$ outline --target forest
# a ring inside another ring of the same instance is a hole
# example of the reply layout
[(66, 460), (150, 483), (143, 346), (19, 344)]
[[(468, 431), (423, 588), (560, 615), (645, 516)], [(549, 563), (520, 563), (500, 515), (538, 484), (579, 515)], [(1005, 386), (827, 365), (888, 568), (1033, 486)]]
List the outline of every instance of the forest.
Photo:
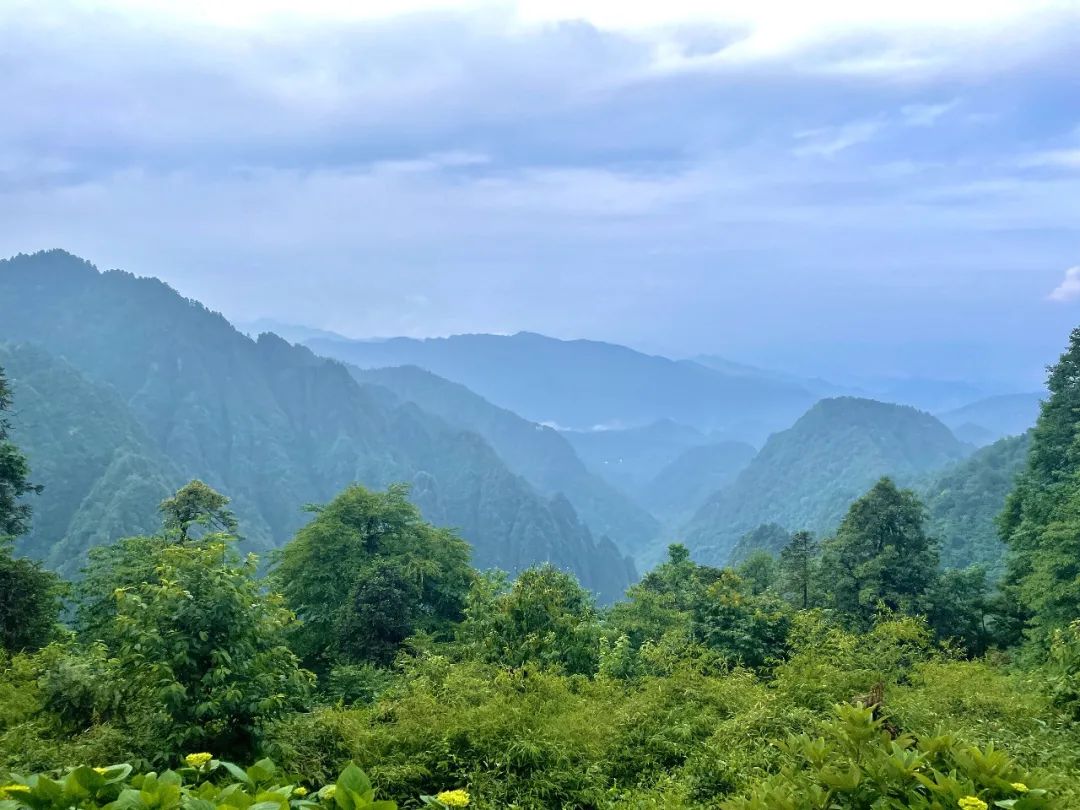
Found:
[(474, 567), (474, 552), (457, 532), (425, 521), (404, 483), (375, 489), (353, 483), (318, 505), (284, 545), (261, 559), (239, 550), (245, 530), (226, 494), (193, 479), (162, 499), (153, 528), (90, 548), (81, 572), (67, 580), (14, 550), (13, 540), (28, 533), (41, 484), (13, 436), (20, 410), (6, 381), (0, 388), (0, 587), (0, 808), (338, 808), (447, 807), (722, 808), (729, 810), (860, 808), (1066, 808), (1080, 806), (1080, 589), (1080, 328), (1046, 380), (1049, 393), (1032, 433), (1006, 454), (1022, 457), (995, 524), (1006, 554), (1000, 580), (981, 566), (951, 569), (920, 494), (884, 476), (864, 489), (827, 534), (762, 530), (745, 538), (734, 566), (703, 565), (679, 542), (615, 603), (605, 605), (570, 572), (548, 562), (508, 574)]

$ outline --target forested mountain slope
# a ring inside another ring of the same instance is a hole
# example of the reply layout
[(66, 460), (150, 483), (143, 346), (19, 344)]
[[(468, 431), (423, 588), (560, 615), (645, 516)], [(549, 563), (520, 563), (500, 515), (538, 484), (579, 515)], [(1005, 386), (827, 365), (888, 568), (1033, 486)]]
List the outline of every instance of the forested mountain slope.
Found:
[(756, 441), (774, 430), (786, 426), (818, 398), (795, 383), (728, 374), (694, 363), (647, 355), (622, 346), (589, 340), (565, 341), (525, 332), (509, 336), (477, 334), (422, 340), (399, 338), (381, 341), (345, 341), (314, 339), (306, 343), (318, 353), (366, 368), (415, 365), (462, 384), (492, 402), (532, 421), (585, 430), (599, 426), (640, 425), (667, 418), (707, 431), (724, 431), (728, 437)]
[[(199, 477), (232, 497), (250, 549), (280, 546), (306, 519), (303, 504), (324, 502), (353, 480), (378, 488), (397, 480), (413, 483), (413, 498), (430, 521), (456, 527), (473, 546), (475, 564), (515, 571), (544, 559), (574, 570), (586, 585), (609, 598), (619, 594), (632, 577), (632, 568), (611, 542), (594, 540), (565, 499), (543, 499), (526, 481), (510, 472), (482, 437), (453, 427), (411, 404), (401, 404), (383, 388), (358, 384), (345, 368), (268, 334), (254, 341), (237, 332), (224, 318), (181, 296), (162, 282), (117, 271), (99, 273), (93, 266), (60, 250), (0, 261), (0, 340), (35, 342), (73, 366), (92, 381), (110, 386), (153, 445), (185, 478)], [(143, 515), (154, 503), (139, 503), (129, 510)]]
[(661, 469), (651, 481), (640, 490), (642, 501), (653, 513), (666, 521), (685, 520), (713, 493), (733, 482), (740, 472), (750, 463), (757, 451), (753, 446), (742, 442), (720, 442), (690, 447)]
[(1027, 460), (1031, 437), (1029, 432), (1022, 435), (1004, 438), (978, 451), (970, 457), (942, 471), (920, 489), (928, 511), (930, 533), (941, 541), (941, 561), (943, 566), (961, 568), (973, 564), (983, 564), (994, 578), (1003, 573), (1006, 547), (1000, 538), (995, 521), (1004, 509), (1006, 500)]
[(156, 530), (160, 523), (156, 505), (183, 483), (181, 472), (159, 450), (119, 396), (110, 387), (89, 381), (69, 364), (30, 344), (0, 344), (0, 362), (19, 405), (11, 426), (13, 435), (28, 457), (34, 481), (48, 483), (46, 491), (29, 499), (35, 513), (29, 534), (19, 539), (19, 551), (44, 560), (50, 567), (68, 576), (77, 574), (87, 547), (109, 543), (117, 537)]
[(359, 381), (383, 386), (405, 401), (412, 402), (452, 425), (477, 433), (487, 441), (510, 469), (547, 495), (564, 494), (595, 535), (613, 538), (624, 550), (642, 549), (657, 537), (660, 525), (647, 511), (586, 468), (566, 439), (552, 428), (529, 422), (516, 414), (492, 404), (463, 386), (414, 366), (364, 370), (353, 366), (349, 369)]
[(790, 429), (774, 434), (733, 484), (715, 493), (699, 510), (685, 528), (684, 535), (698, 559), (725, 563), (738, 537), (764, 523), (775, 523), (789, 530), (807, 529), (819, 533), (833, 530), (851, 503), (880, 477), (887, 475), (908, 484), (920, 475), (965, 457), (970, 451), (935, 417), (910, 407), (846, 397), (823, 400), (812, 407)]

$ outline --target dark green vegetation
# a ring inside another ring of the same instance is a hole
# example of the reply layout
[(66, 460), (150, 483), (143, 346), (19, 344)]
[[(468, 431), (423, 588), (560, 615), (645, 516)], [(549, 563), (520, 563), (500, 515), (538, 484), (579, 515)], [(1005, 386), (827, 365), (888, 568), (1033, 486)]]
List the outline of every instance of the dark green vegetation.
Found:
[(1001, 532), (1010, 549), (1006, 582), (1017, 603), (1024, 607), (1023, 615), (1033, 624), (1035, 633), (1041, 637), (1080, 617), (1080, 456), (1077, 451), (1080, 443), (1080, 328), (1071, 334), (1069, 348), (1049, 375), (1047, 386), (1050, 392), (1032, 436), (1027, 463), (1008, 499), (1001, 521)]
[(311, 340), (305, 344), (321, 354), (366, 368), (414, 365), (463, 384), (488, 400), (536, 422), (548, 423), (579, 430), (590, 430), (597, 426), (636, 426), (667, 418), (706, 432), (723, 431), (726, 437), (757, 443), (772, 431), (787, 426), (818, 397), (797, 383), (726, 373), (695, 363), (642, 354), (625, 347), (588, 340), (563, 341), (525, 332), (510, 336), (488, 335), (461, 335), (443, 339), (367, 341)]
[(806, 529), (820, 534), (834, 530), (851, 503), (876, 480), (886, 474), (908, 485), (921, 475), (967, 456), (969, 450), (935, 417), (908, 407), (852, 398), (822, 399), (789, 429), (773, 435), (761, 451), (731, 485), (718, 491), (700, 508), (683, 532), (697, 559), (725, 563), (739, 538), (763, 523), (775, 523), (788, 530)]
[(920, 488), (929, 513), (929, 531), (941, 541), (941, 560), (944, 567), (957, 568), (980, 563), (996, 579), (1004, 570), (1005, 545), (1000, 538), (995, 520), (1025, 463), (1029, 452), (1030, 434), (1000, 440), (934, 476), (930, 482)]
[(91, 547), (113, 537), (148, 531), (158, 502), (185, 479), (199, 478), (229, 494), (241, 523), (244, 548), (263, 551), (282, 545), (304, 522), (303, 504), (325, 502), (353, 480), (380, 488), (398, 480), (412, 483), (412, 498), (432, 523), (457, 527), (472, 545), (475, 563), (515, 571), (545, 560), (575, 571), (585, 585), (608, 599), (616, 597), (633, 578), (633, 570), (611, 541), (593, 536), (565, 497), (543, 495), (509, 469), (485, 440), (399, 399), (381, 387), (357, 383), (344, 368), (267, 334), (255, 342), (235, 331), (225, 320), (159, 282), (116, 271), (104, 273), (58, 250), (0, 262), (0, 341), (35, 343), (34, 347), (7, 348), (5, 357), (12, 360), (11, 387), (30, 415), (17, 436), (33, 466), (54, 482), (37, 500), (42, 523), (19, 547), (71, 576)]

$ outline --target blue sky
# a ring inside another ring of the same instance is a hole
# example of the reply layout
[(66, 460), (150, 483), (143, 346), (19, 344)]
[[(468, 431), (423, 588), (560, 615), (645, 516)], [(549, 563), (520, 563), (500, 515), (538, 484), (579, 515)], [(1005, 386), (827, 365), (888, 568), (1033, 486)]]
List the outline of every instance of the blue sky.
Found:
[(575, 3), (306, 2), (297, 14), (283, 1), (15, 2), (1, 8), (0, 253), (62, 246), (99, 264), (158, 276), (238, 321), (270, 317), (360, 336), (526, 330), (611, 340), (670, 354), (718, 353), (741, 360), (823, 375), (915, 375), (1034, 384), (1079, 319), (1080, 246), (1080, 2), (761, 2)]

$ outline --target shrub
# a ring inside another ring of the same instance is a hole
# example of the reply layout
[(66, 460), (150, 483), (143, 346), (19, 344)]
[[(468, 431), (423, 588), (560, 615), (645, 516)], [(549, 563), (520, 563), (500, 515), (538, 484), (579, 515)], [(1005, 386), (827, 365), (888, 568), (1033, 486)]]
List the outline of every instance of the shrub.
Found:
[(1062, 807), (1022, 769), (992, 745), (982, 749), (962, 744), (950, 735), (917, 740), (908, 734), (893, 738), (869, 707), (842, 705), (836, 707), (836, 719), (825, 726), (823, 736), (794, 735), (779, 746), (789, 761), (779, 773), (755, 785), (748, 795), (723, 803), (724, 810), (842, 810), (846, 808), (960, 808), (964, 810), (988, 810), (989, 806), (1022, 810)]

